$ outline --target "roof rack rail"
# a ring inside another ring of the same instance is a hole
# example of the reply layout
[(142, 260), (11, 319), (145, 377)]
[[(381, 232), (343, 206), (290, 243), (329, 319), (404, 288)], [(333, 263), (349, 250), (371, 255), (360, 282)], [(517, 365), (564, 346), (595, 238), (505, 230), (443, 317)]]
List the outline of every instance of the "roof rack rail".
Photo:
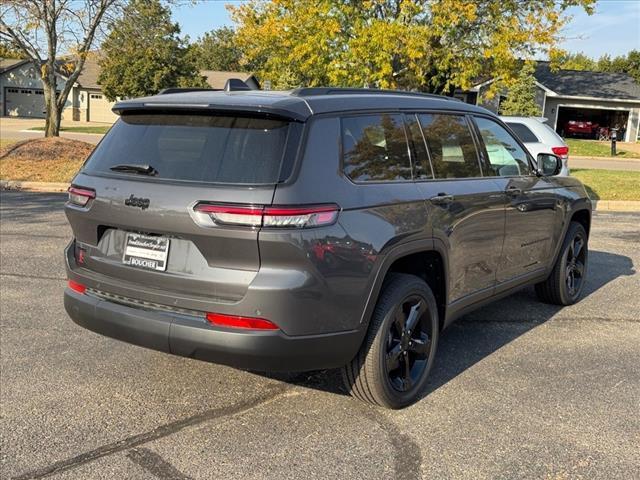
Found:
[(177, 93), (195, 92), (200, 91), (220, 91), (220, 89), (209, 88), (187, 87), (171, 87), (161, 90), (157, 95), (161, 95)]
[(434, 98), (444, 100), (461, 101), (460, 99), (434, 94), (418, 92), (395, 90), (360, 88), (326, 87), (304, 87), (292, 90), (290, 94), (294, 96), (302, 97), (324, 95), (365, 94), (377, 94), (400, 95)]

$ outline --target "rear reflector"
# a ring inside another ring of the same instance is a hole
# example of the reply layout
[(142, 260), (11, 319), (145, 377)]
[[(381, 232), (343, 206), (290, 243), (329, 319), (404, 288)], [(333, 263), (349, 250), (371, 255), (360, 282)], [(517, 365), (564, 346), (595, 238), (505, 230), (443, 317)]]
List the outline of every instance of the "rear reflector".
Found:
[(68, 287), (72, 290), (78, 293), (83, 294), (84, 294), (86, 290), (85, 286), (72, 280), (68, 280)]
[(327, 205), (297, 206), (255, 206), (233, 205), (221, 205), (201, 203), (194, 207), (197, 222), (205, 226), (220, 225), (230, 225), (275, 228), (307, 228), (330, 225), (336, 222), (340, 208), (334, 204)]
[(206, 318), (212, 325), (246, 329), (269, 330), (277, 330), (278, 328), (275, 324), (265, 319), (237, 316), (227, 315), (216, 313), (207, 313)]
[(95, 198), (96, 194), (94, 190), (86, 188), (80, 187), (72, 186), (68, 188), (69, 199), (69, 203), (83, 207), (86, 206), (90, 199)]
[(569, 149), (569, 147), (567, 146), (563, 146), (559, 147), (552, 147), (552, 149), (553, 153), (559, 156), (563, 156), (568, 155)]

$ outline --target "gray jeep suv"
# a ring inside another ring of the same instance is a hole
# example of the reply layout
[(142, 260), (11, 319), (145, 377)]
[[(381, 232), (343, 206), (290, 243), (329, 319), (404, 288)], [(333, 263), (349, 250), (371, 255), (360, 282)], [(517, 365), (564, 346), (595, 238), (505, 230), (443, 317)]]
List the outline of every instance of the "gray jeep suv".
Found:
[(116, 103), (114, 110), (121, 116), (73, 180), (65, 210), (75, 236), (65, 252), (69, 283), (64, 295), (67, 313), (79, 325), (119, 340), (179, 355), (260, 371), (298, 371), (342, 367), (345, 384), (354, 397), (385, 407), (400, 408), (418, 400), (433, 362), (440, 332), (462, 314), (532, 284), (543, 301), (565, 306), (578, 300), (585, 281), (591, 206), (583, 185), (575, 178), (554, 176), (562, 166), (560, 158), (545, 154), (534, 160), (507, 127), (491, 112), (444, 97), (399, 92), (349, 89), (307, 88), (284, 92), (236, 91), (171, 93)]

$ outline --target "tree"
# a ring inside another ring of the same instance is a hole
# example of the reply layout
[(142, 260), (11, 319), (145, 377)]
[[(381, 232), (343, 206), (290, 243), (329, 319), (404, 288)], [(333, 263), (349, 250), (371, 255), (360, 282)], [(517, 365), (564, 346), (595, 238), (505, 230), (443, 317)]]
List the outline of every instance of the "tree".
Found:
[(193, 57), (197, 67), (201, 70), (230, 71), (238, 71), (242, 68), (240, 63), (242, 55), (241, 51), (235, 40), (235, 33), (233, 29), (229, 27), (222, 27), (206, 33), (194, 43), (191, 45)]
[(602, 71), (609, 72), (626, 73), (630, 75), (640, 84), (640, 50), (631, 50), (627, 55), (619, 56), (612, 58), (606, 54), (599, 58), (596, 65), (597, 70)]
[(579, 53), (562, 53), (558, 58), (554, 60), (554, 66), (560, 69), (569, 70), (594, 71), (597, 69), (597, 62), (580, 51)]
[(496, 91), (514, 79), (519, 63), (517, 58), (555, 52), (566, 19), (562, 14), (569, 6), (581, 6), (591, 14), (595, 0), (529, 0), (525, 2), (490, 0), (479, 2), (448, 0), (319, 0), (312, 2), (293, 0), (252, 1), (228, 8), (237, 25), (236, 38), (245, 62), (255, 62), (259, 65), (258, 74), (278, 87), (330, 85), (411, 89), (436, 92), (450, 92), (456, 87), (468, 88), (481, 74), (501, 78), (491, 88)]
[[(33, 63), (41, 74), (44, 90), (46, 113), (45, 136), (59, 136), (61, 114), (73, 86), (81, 72), (87, 55), (93, 44), (100, 27), (106, 20), (106, 14), (115, 13), (122, 0), (3, 0), (0, 4), (0, 38), (18, 47), (23, 55)], [(62, 72), (66, 80), (60, 89), (57, 76)], [(64, 55), (64, 61), (60, 61), (59, 55)]]
[(102, 45), (101, 70), (98, 81), (106, 97), (112, 101), (119, 97), (135, 97), (155, 94), (167, 87), (205, 87), (206, 83), (199, 74), (188, 52), (188, 46), (184, 40), (180, 38), (180, 26), (172, 22), (170, 10), (158, 0), (133, 0), (125, 8), (122, 16), (112, 24), (110, 33)]
[(18, 48), (17, 48), (9, 42), (0, 39), (0, 59), (20, 59), (24, 57), (24, 53)]
[(525, 62), (522, 67), (518, 76), (509, 89), (507, 98), (500, 106), (502, 116), (503, 115), (532, 116), (540, 116), (541, 112), (540, 108), (536, 102), (536, 89), (534, 73), (535, 73), (535, 63), (531, 62)]

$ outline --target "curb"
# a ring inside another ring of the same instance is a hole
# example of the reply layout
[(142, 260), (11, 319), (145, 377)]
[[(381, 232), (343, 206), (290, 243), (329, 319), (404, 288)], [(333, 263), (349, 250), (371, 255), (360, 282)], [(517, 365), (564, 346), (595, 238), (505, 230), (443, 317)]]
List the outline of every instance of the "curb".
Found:
[(591, 200), (593, 211), (606, 211), (629, 212), (640, 212), (640, 201), (626, 201), (604, 200)]
[(4, 180), (0, 180), (0, 190), (28, 191), (35, 192), (66, 192), (68, 189), (70, 184), (61, 182), (60, 183), (44, 182), (22, 181)]
[[(0, 190), (28, 191), (35, 192), (66, 192), (70, 184), (68, 183), (60, 183), (0, 180)], [(591, 200), (593, 211), (607, 211), (630, 212), (640, 212), (640, 201), (627, 201), (605, 200)]]
[[(81, 135), (94, 135), (103, 136), (106, 134), (102, 133), (83, 132), (71, 131), (67, 131), (61, 130), (60, 132), (60, 136), (63, 136), (64, 134)], [(44, 139), (44, 131), (40, 130), (37, 130), (26, 129), (22, 130), (19, 130), (18, 133), (29, 133), (42, 134), (42, 135)]]

